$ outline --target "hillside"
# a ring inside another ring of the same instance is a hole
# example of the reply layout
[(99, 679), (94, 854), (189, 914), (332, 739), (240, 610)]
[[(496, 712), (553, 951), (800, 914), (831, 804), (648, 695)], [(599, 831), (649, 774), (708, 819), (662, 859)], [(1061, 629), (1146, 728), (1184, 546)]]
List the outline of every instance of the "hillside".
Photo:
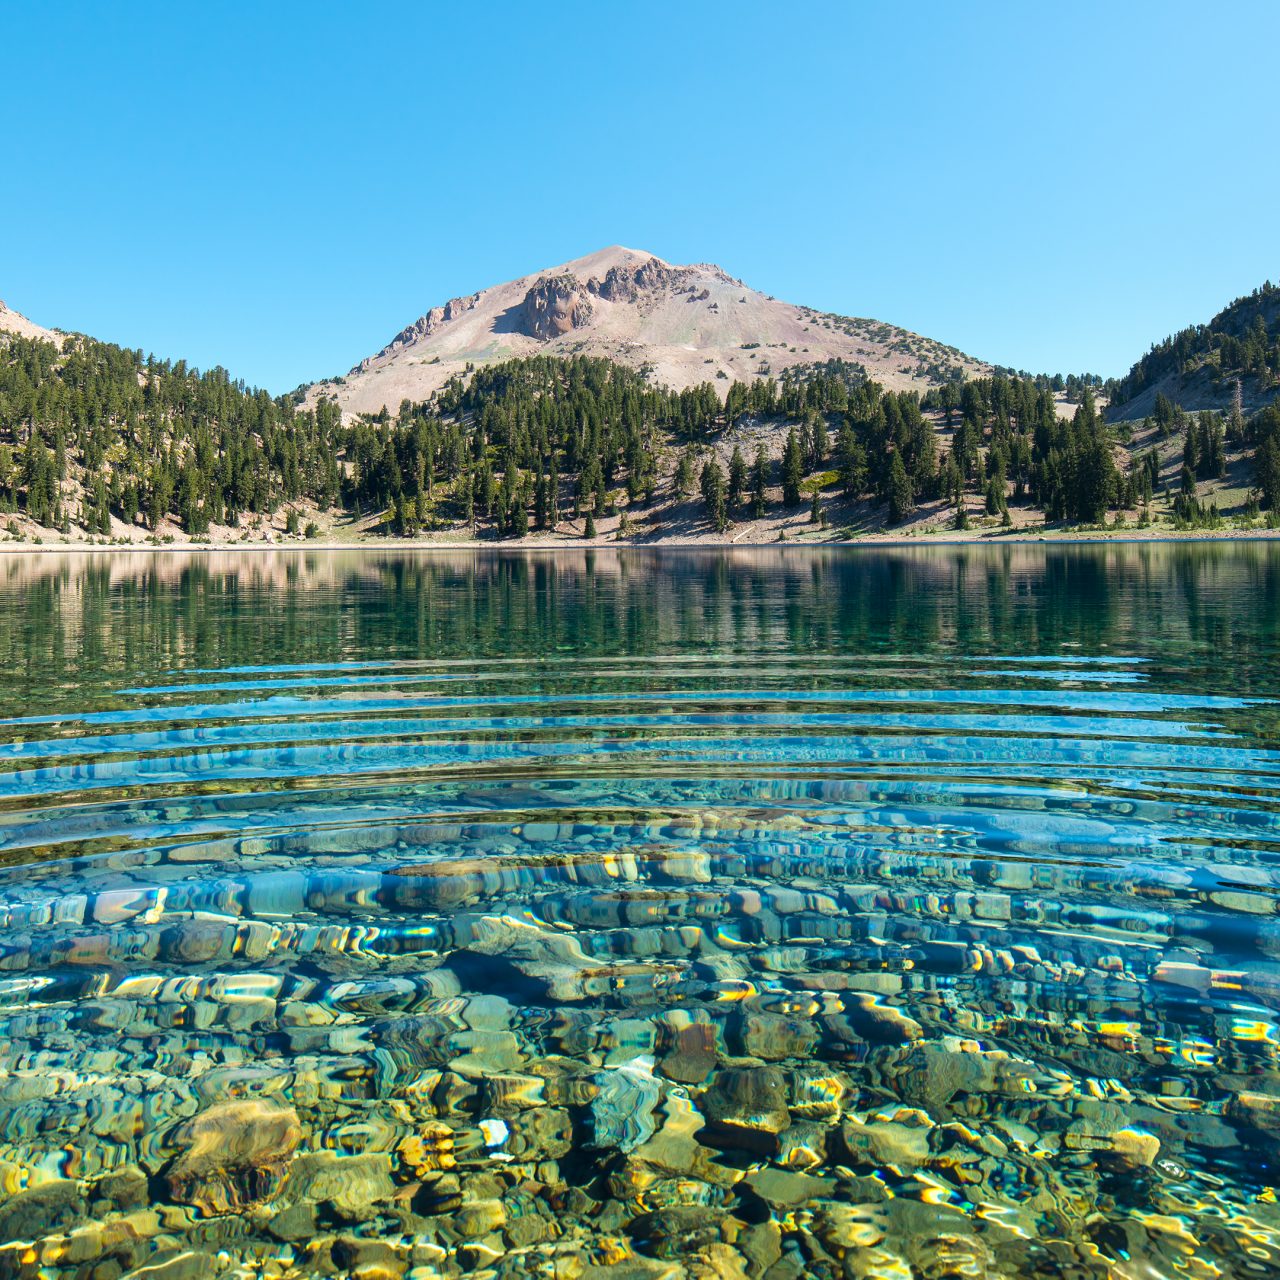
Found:
[[(1280, 403), (1253, 415), (1188, 412), (1159, 391), (1169, 358), (1178, 358), (1184, 382), (1197, 358), (1206, 378), (1234, 363), (1263, 387), (1280, 365), (1265, 337), (1273, 296), (1260, 290), (1253, 316), (1221, 329), (1157, 347), (1127, 387), (1155, 400), (1151, 418), (1106, 425), (1094, 405), (1097, 379), (987, 375), (960, 381), (939, 376), (942, 347), (798, 310), (754, 295), (713, 267), (679, 268), (619, 249), (570, 265), (577, 269), (504, 288), (513, 313), (494, 330), (500, 299), (476, 298), (428, 318), (330, 395), (273, 396), (213, 371), (42, 328), (7, 308), (0, 311), (0, 542), (237, 542), (309, 537), (345, 541), (398, 537), (456, 540), (766, 541), (969, 530), (990, 535), (1084, 525), (1219, 528), (1228, 517), (1241, 529), (1280, 524)], [(664, 385), (652, 363), (572, 351), (565, 341), (602, 341), (599, 328), (670, 337), (681, 306), (700, 342), (721, 319), (698, 320), (714, 277), (760, 316), (760, 336), (721, 353), (739, 375)], [(419, 376), (425, 366), (430, 392), (359, 414), (337, 394)], [(532, 353), (466, 366), (483, 331), (526, 344)], [(910, 340), (916, 347), (895, 353), (897, 385), (869, 377), (870, 361)], [(461, 343), (452, 356), (422, 365), (423, 347)], [(806, 345), (779, 345), (797, 323)]]
[(1157, 343), (1121, 378), (1108, 388), (1111, 407), (1109, 417), (1116, 421), (1138, 420), (1156, 413), (1158, 396), (1189, 410), (1230, 410), (1235, 404), (1238, 386), (1241, 406), (1246, 413), (1262, 408), (1280, 396), (1280, 288), (1267, 282), (1250, 294), (1235, 300), (1205, 324), (1191, 326)]
[(0, 299), (0, 333), (14, 334), (27, 338), (51, 342), (60, 342), (65, 335), (57, 331), (47, 329), (31, 321), (20, 313), (10, 308)]
[(821, 313), (762, 294), (712, 264), (673, 265), (649, 253), (613, 246), (582, 258), (436, 306), (399, 332), (383, 349), (361, 361), (344, 377), (316, 384), (307, 390), (306, 404), (331, 396), (346, 414), (397, 409), (403, 400), (423, 401), (469, 365), (482, 366), (528, 355), (597, 355), (649, 373), (652, 384), (679, 390), (710, 382), (723, 394), (729, 382), (780, 376), (787, 369), (839, 361), (854, 366), (888, 389), (924, 391), (945, 381), (990, 373), (991, 367), (943, 344), (882, 322)]

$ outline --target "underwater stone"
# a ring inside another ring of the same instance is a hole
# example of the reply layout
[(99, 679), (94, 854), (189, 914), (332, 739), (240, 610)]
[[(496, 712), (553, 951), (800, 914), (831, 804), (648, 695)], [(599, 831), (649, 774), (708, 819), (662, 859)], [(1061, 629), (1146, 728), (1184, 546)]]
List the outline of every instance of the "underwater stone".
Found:
[(1069, 1125), (1063, 1136), (1064, 1146), (1070, 1150), (1101, 1153), (1115, 1157), (1120, 1163), (1130, 1166), (1150, 1166), (1159, 1153), (1161, 1144), (1157, 1136), (1126, 1126), (1113, 1128), (1102, 1119), (1085, 1118)]
[[(842, 1039), (855, 1039), (859, 1037), (871, 1043), (882, 1044), (904, 1043), (923, 1039), (923, 1029), (918, 1022), (892, 1006), (882, 1003), (878, 994), (854, 992), (845, 997), (845, 1013), (825, 1020), (830, 1030)], [(855, 1032), (854, 1037), (840, 1036), (838, 1029), (843, 1023)]]
[(696, 1103), (706, 1121), (705, 1138), (713, 1144), (772, 1154), (778, 1150), (777, 1135), (790, 1125), (790, 1114), (786, 1105), (785, 1076), (779, 1068), (773, 1067), (729, 1068), (720, 1072)]
[(631, 1222), (629, 1230), (638, 1250), (661, 1259), (677, 1259), (722, 1240), (722, 1227), (727, 1216), (724, 1210), (706, 1206), (675, 1206), (640, 1215)]
[(771, 1013), (756, 1013), (742, 1018), (738, 1028), (743, 1055), (771, 1061), (779, 1061), (789, 1058), (803, 1058), (811, 1055), (818, 1041), (818, 1028), (812, 1022)]
[(256, 1099), (228, 1102), (213, 1106), (182, 1126), (175, 1138), (181, 1152), (168, 1173), (168, 1184), (175, 1201), (192, 1205), (211, 1216), (236, 1211), (272, 1198), (292, 1162), (302, 1136), (297, 1114), (291, 1107), (277, 1107)]
[(218, 1264), (214, 1256), (202, 1251), (185, 1250), (157, 1259), (151, 1260), (143, 1267), (128, 1273), (137, 1280), (205, 1280), (218, 1271)]
[(510, 1134), (501, 1149), (512, 1158), (523, 1160), (559, 1159), (569, 1154), (574, 1146), (573, 1126), (568, 1110), (552, 1107), (541, 1107), (516, 1114), (510, 1122)]
[(789, 1107), (793, 1115), (811, 1119), (838, 1118), (855, 1091), (851, 1078), (846, 1074), (818, 1066), (797, 1067), (788, 1073), (788, 1089)]
[(598, 1150), (618, 1150), (628, 1152), (648, 1140), (654, 1130), (653, 1112), (661, 1093), (661, 1083), (653, 1076), (653, 1060), (647, 1057), (639, 1057), (626, 1064), (599, 1073), (593, 1078), (598, 1091), (589, 1105), (590, 1136), (585, 1145)]
[(864, 1116), (850, 1116), (841, 1126), (839, 1132), (848, 1163), (856, 1167), (890, 1165), (905, 1172), (923, 1165), (929, 1157), (928, 1133), (933, 1124), (923, 1112), (906, 1108), (891, 1108)]
[(503, 1226), (507, 1220), (507, 1214), (502, 1201), (498, 1199), (488, 1199), (465, 1204), (454, 1215), (451, 1224), (452, 1228), (464, 1239), (473, 1240), (487, 1235)]
[(749, 1225), (739, 1235), (736, 1244), (744, 1260), (748, 1275), (754, 1277), (763, 1276), (782, 1256), (781, 1242), (782, 1234), (779, 1224), (772, 1220)]
[(817, 1167), (826, 1162), (828, 1138), (832, 1131), (829, 1127), (810, 1121), (795, 1121), (779, 1136), (777, 1153), (774, 1160), (785, 1169), (801, 1171)]
[(430, 1171), (440, 1171), (454, 1168), (456, 1164), (454, 1132), (449, 1126), (437, 1121), (427, 1121), (416, 1133), (403, 1139), (396, 1148), (397, 1161), (401, 1170), (410, 1177), (420, 1178)]
[(57, 1181), (46, 1183), (15, 1195), (0, 1208), (0, 1243), (18, 1240), (35, 1240), (55, 1230), (84, 1220), (87, 1216), (86, 1206), (76, 1183), (71, 1181)]
[(397, 1190), (391, 1176), (392, 1157), (384, 1152), (345, 1156), (330, 1152), (317, 1152), (298, 1155), (280, 1192), (280, 1199), (292, 1203), (311, 1203), (320, 1205), (343, 1221), (359, 1222), (375, 1216), (377, 1206), (391, 1201)]
[(669, 1079), (688, 1084), (698, 1084), (704, 1081), (714, 1068), (718, 1060), (717, 1034), (715, 1025), (709, 1021), (691, 1021), (689, 1015), (682, 1011), (673, 1011), (663, 1015), (658, 1024), (658, 1043), (660, 1047), (659, 1070)]

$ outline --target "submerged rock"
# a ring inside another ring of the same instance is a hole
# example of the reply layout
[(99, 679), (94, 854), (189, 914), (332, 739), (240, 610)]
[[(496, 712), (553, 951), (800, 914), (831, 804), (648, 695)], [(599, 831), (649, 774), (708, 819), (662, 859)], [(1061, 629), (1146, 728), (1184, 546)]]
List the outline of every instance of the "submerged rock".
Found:
[(777, 1135), (790, 1125), (790, 1114), (786, 1105), (786, 1086), (784, 1073), (778, 1067), (766, 1066), (753, 1068), (732, 1068), (720, 1072), (698, 1100), (698, 1106), (706, 1122), (703, 1138), (713, 1145), (772, 1154), (778, 1150)]
[(75, 1182), (59, 1180), (41, 1185), (16, 1195), (0, 1208), (0, 1243), (18, 1240), (36, 1240), (52, 1231), (84, 1220), (87, 1216), (84, 1200)]
[(182, 1126), (175, 1137), (181, 1152), (170, 1168), (167, 1180), (174, 1201), (194, 1206), (208, 1216), (233, 1212), (272, 1199), (294, 1158), (302, 1135), (297, 1114), (292, 1107), (277, 1107), (256, 1099), (216, 1104)]
[(661, 1084), (654, 1078), (652, 1058), (640, 1057), (625, 1064), (600, 1073), (593, 1078), (598, 1091), (589, 1104), (590, 1132), (586, 1145), (597, 1150), (619, 1150), (627, 1153), (647, 1141), (654, 1132), (653, 1112), (661, 1094)]

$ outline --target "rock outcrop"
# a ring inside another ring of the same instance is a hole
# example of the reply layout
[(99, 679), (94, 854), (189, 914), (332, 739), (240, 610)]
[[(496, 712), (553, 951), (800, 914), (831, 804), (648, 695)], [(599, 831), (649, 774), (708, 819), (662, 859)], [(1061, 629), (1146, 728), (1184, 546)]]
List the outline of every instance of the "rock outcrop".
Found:
[(653, 256), (638, 265), (617, 265), (610, 268), (603, 278), (589, 280), (587, 288), (597, 296), (611, 302), (637, 302), (643, 295), (674, 289), (686, 283), (692, 273), (686, 268), (670, 266)]
[(365, 358), (352, 370), (352, 374), (367, 371), (378, 363), (438, 332), (443, 325), (458, 318), (476, 307), (482, 294), (476, 293), (470, 296), (451, 299), (443, 306), (433, 308), (401, 331), (383, 348), (373, 356)]
[(518, 331), (540, 341), (548, 341), (588, 324), (593, 308), (586, 290), (577, 277), (568, 272), (555, 276), (540, 277), (526, 294), (518, 314)]

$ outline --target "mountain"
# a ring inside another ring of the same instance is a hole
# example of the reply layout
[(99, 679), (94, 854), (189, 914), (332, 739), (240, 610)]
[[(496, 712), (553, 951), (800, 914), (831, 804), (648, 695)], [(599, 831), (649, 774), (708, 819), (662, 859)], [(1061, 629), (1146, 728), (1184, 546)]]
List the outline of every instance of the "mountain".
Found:
[(1238, 382), (1242, 408), (1247, 412), (1268, 405), (1280, 395), (1280, 287), (1267, 283), (1231, 303), (1206, 324), (1191, 326), (1157, 343), (1110, 390), (1112, 420), (1134, 420), (1153, 414), (1158, 396), (1187, 410), (1228, 410), (1234, 405)]
[(23, 337), (45, 341), (60, 342), (64, 335), (58, 331), (50, 330), (36, 324), (20, 313), (10, 308), (0, 299), (0, 332), (13, 333)]
[(458, 299), (429, 310), (344, 376), (308, 388), (307, 403), (331, 396), (346, 413), (396, 411), (403, 400), (421, 402), (467, 368), (537, 354), (602, 356), (651, 374), (650, 382), (679, 390), (710, 382), (723, 392), (732, 381), (748, 382), (792, 368), (841, 361), (858, 367), (888, 389), (925, 391), (948, 380), (990, 374), (992, 367), (939, 342), (878, 321), (824, 313), (766, 296), (712, 264), (674, 265), (648, 253), (616, 246)]
[(1251, 417), (1185, 412), (1159, 388), (1228, 390), (1239, 376), (1251, 396), (1274, 394), (1280, 363), (1276, 289), (1268, 284), (1203, 326), (1159, 343), (1121, 384), (1131, 407), (1153, 397), (1150, 419), (1105, 426), (1094, 405), (1095, 380), (1012, 376), (889, 325), (819, 314), (754, 292), (713, 265), (673, 266), (649, 255), (616, 248), (456, 301), (424, 316), (351, 374), (301, 396), (256, 391), (227, 374), (44, 328), (0, 305), (0, 541), (237, 543), (295, 537), (363, 541), (397, 535), (445, 539), (819, 541), (893, 528), (898, 534), (970, 529), (988, 534), (1117, 519), (1175, 528), (1280, 525), (1280, 401)]

